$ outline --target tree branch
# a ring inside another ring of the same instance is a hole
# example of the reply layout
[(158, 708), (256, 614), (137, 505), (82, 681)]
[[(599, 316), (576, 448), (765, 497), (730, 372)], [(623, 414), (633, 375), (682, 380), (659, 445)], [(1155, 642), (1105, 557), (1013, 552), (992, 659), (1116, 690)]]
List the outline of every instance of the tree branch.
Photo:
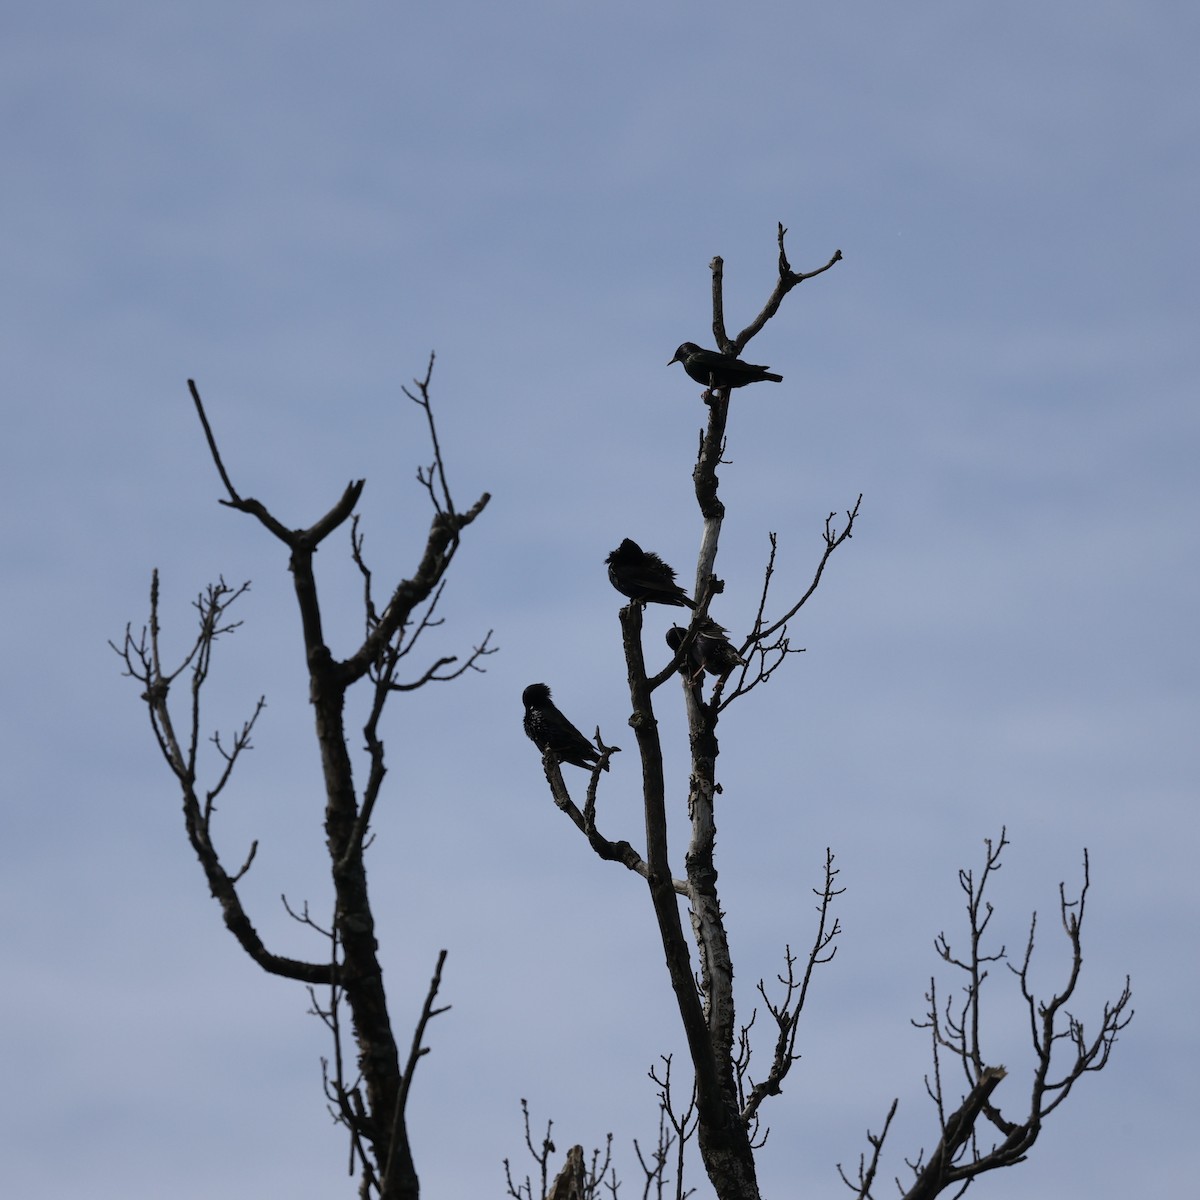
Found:
[[(983, 939), (994, 912), (985, 895), (990, 878), (1000, 869), (1002, 853), (1008, 842), (1004, 828), (998, 840), (987, 839), (984, 866), (978, 878), (968, 869), (958, 872), (968, 915), (968, 950), (956, 957), (944, 932), (934, 942), (939, 957), (967, 977), (960, 1008), (939, 1005), (935, 981), (930, 983), (926, 1019), (914, 1025), (930, 1030), (934, 1064), (933, 1079), (925, 1085), (938, 1110), (941, 1138), (926, 1164), (921, 1155), (912, 1166), (916, 1178), (904, 1200), (929, 1200), (950, 1186), (968, 1183), (982, 1173), (1022, 1162), (1039, 1136), (1043, 1121), (1085, 1073), (1103, 1068), (1119, 1033), (1133, 1017), (1128, 976), (1117, 1000), (1104, 1003), (1098, 1032), (1089, 1040), (1082, 1024), (1064, 1009), (1074, 991), (1082, 968), (1082, 916), (1089, 883), (1087, 855), (1084, 851), (1084, 881), (1078, 900), (1069, 901), (1060, 883), (1060, 913), (1070, 949), (1066, 984), (1046, 1001), (1036, 1000), (1029, 979), (1037, 922), (1034, 913), (1021, 967), (1008, 966), (1018, 978), (1029, 1013), (1035, 1065), (1029, 1087), (1027, 1108), (1021, 1120), (1008, 1119), (991, 1099), (993, 1090), (1006, 1075), (1005, 1067), (988, 1065), (982, 1047), (981, 995), (990, 964), (1007, 959), (1005, 948), (987, 952)], [(956, 1057), (969, 1087), (957, 1109), (946, 1117), (940, 1059), (943, 1051)], [(1058, 1077), (1050, 1079), (1055, 1046), (1069, 1044), (1073, 1050)], [(1002, 1135), (987, 1148), (980, 1145), (979, 1117), (983, 1116)]]
[[(156, 570), (151, 581), (149, 627), (136, 640), (127, 626), (123, 644), (109, 643), (125, 663), (125, 674), (140, 682), (156, 741), (181, 790), (187, 837), (201, 864), (211, 893), (221, 907), (224, 923), (250, 957), (266, 972), (312, 984), (328, 984), (336, 978), (336, 965), (295, 960), (269, 952), (244, 909), (235, 886), (252, 864), (258, 843), (253, 844), (241, 868), (232, 875), (227, 872), (214, 845), (211, 826), (216, 810), (214, 800), (226, 786), (236, 758), (250, 747), (250, 734), (266, 703), (262, 697), (228, 753), (216, 744), (226, 763), (216, 785), (202, 801), (197, 789), (197, 761), (201, 689), (208, 673), (214, 645), (219, 638), (234, 631), (240, 623), (227, 621), (228, 608), (247, 591), (248, 584), (232, 589), (222, 581), (209, 587), (196, 602), (200, 632), (178, 667), (171, 671), (164, 669), (160, 646), (159, 578)], [(168, 700), (172, 681), (190, 666), (191, 672), (188, 722), (191, 733), (186, 747), (179, 742)]]
[(754, 1119), (763, 1100), (782, 1091), (782, 1083), (792, 1065), (800, 1056), (794, 1052), (799, 1023), (815, 966), (833, 961), (837, 948), (833, 943), (841, 931), (840, 921), (835, 917), (830, 924), (830, 911), (833, 900), (846, 890), (834, 886), (838, 874), (831, 849), (826, 849), (824, 886), (813, 891), (818, 897), (818, 926), (802, 975), (798, 977), (795, 971), (797, 960), (788, 945), (785, 950), (785, 973), (776, 977), (785, 990), (782, 1000), (774, 1003), (769, 998), (763, 980), (759, 981), (758, 990), (769, 1013), (776, 1023), (777, 1035), (770, 1067), (766, 1078), (757, 1084), (752, 1083), (748, 1096), (743, 1093), (743, 1079), (748, 1081), (749, 1051), (749, 1024), (743, 1030), (744, 1056), (740, 1057), (738, 1077), (742, 1120), (748, 1124)]

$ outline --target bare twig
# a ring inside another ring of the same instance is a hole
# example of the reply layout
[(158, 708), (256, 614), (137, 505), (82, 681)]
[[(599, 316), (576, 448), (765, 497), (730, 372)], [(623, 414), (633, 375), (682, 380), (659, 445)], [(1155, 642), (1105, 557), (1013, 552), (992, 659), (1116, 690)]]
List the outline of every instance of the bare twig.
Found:
[[(429, 1048), (421, 1044), (430, 1020), (450, 1009), (449, 1005), (434, 1007), (439, 989), (447, 951), (443, 949), (439, 953), (434, 973), (413, 1036), (407, 1061), (403, 1070), (401, 1083), (392, 1120), (392, 1131), (388, 1142), (393, 1154), (398, 1146), (404, 1145), (400, 1133), (415, 1071), (418, 1061), (429, 1052)], [(382, 1189), (385, 1195), (394, 1160), (390, 1156), (383, 1172), (383, 1184)]]
[(864, 1155), (860, 1155), (856, 1180), (852, 1181), (845, 1172), (841, 1163), (836, 1164), (836, 1168), (841, 1178), (860, 1200), (872, 1200), (871, 1187), (877, 1172), (883, 1146), (898, 1106), (898, 1099), (894, 1099), (888, 1112), (883, 1126), (879, 1134), (873, 1134), (868, 1130), (866, 1136), (872, 1151), (869, 1159)]
[(431, 351), (425, 377), (414, 382), (419, 394), (414, 394), (407, 388), (402, 389), (405, 395), (422, 409), (426, 417), (431, 444), (434, 452), (434, 461), (428, 469), (418, 468), (417, 479), (427, 490), (436, 510), (453, 516), (455, 511), (448, 485), (431, 403), (429, 386), (431, 381), (436, 354)]
[[(660, 1114), (657, 1147), (652, 1156), (652, 1162), (658, 1167), (653, 1176), (657, 1184), (657, 1195), (661, 1196), (668, 1180), (664, 1173), (669, 1157), (673, 1156), (675, 1175), (674, 1200), (684, 1200), (694, 1192), (695, 1188), (685, 1188), (685, 1154), (687, 1145), (695, 1136), (698, 1125), (696, 1109), (696, 1092), (694, 1083), (687, 1104), (681, 1109), (677, 1108), (672, 1088), (672, 1055), (662, 1055), (663, 1070), (661, 1076), (653, 1066), (647, 1074), (658, 1087), (659, 1109)], [(635, 1144), (644, 1171), (646, 1167), (640, 1148)]]
[(771, 1001), (763, 980), (758, 981), (758, 990), (768, 1012), (776, 1023), (777, 1033), (773, 1054), (767, 1077), (757, 1084), (752, 1083), (748, 1095), (743, 1093), (743, 1080), (749, 1082), (748, 1070), (750, 1058), (749, 1025), (745, 1027), (744, 1048), (738, 1078), (742, 1120), (748, 1123), (757, 1115), (758, 1108), (767, 1096), (780, 1094), (785, 1076), (799, 1056), (794, 1050), (799, 1023), (815, 966), (832, 961), (837, 949), (834, 943), (841, 931), (840, 921), (830, 915), (831, 904), (845, 889), (834, 886), (839, 870), (834, 867), (834, 854), (827, 847), (824, 870), (825, 874), (823, 888), (813, 890), (818, 899), (817, 911), (819, 915), (817, 930), (802, 973), (796, 973), (797, 959), (788, 945), (785, 950), (785, 973), (776, 977), (785, 990), (781, 1001)]

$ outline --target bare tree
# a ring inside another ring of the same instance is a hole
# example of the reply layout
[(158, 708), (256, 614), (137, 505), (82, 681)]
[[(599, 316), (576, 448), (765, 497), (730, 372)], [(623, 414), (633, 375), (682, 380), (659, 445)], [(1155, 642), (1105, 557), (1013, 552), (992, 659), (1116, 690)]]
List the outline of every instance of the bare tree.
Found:
[[(709, 609), (724, 588), (715, 568), (725, 509), (719, 495), (718, 469), (726, 446), (731, 387), (776, 377), (736, 360), (797, 285), (832, 268), (841, 258), (840, 250), (815, 271), (794, 272), (787, 258), (783, 225), (778, 226), (778, 280), (759, 314), (733, 338), (725, 330), (722, 259), (711, 260), (714, 355), (686, 342), (677, 356), (693, 379), (708, 380), (702, 399), (708, 410), (692, 481), (702, 521), (691, 622), (668, 639), (673, 654), (656, 670), (649, 667), (642, 636), (644, 603), (636, 599), (619, 611), (631, 712), (641, 765), (646, 848), (643, 855), (628, 839), (612, 840), (597, 829), (597, 792), (609, 749), (595, 736), (603, 757), (591, 771), (582, 810), (570, 796), (553, 747), (542, 758), (553, 801), (567, 814), (600, 858), (622, 864), (646, 881), (694, 1077), (695, 1137), (706, 1174), (719, 1200), (759, 1200), (755, 1152), (765, 1138), (760, 1109), (767, 1098), (780, 1092), (794, 1060), (799, 1023), (815, 968), (832, 960), (841, 928), (831, 909), (839, 893), (834, 857), (827, 849), (815, 931), (806, 954), (784, 950), (784, 968), (773, 985), (758, 981), (758, 997), (774, 1028), (762, 1073), (751, 1074), (754, 1017), (739, 1025), (734, 1004), (733, 966), (714, 860), (718, 782), (718, 720), (729, 704), (746, 699), (797, 651), (790, 643), (789, 625), (817, 589), (832, 555), (852, 536), (862, 498), (824, 521), (823, 548), (804, 592), (776, 603), (772, 590), (779, 539), (772, 532), (757, 611), (739, 645), (734, 638), (713, 666), (699, 647), (716, 636)], [(1031, 1016), (1038, 1062), (1028, 1117), (1017, 1124), (1002, 1117), (989, 1098), (1005, 1070), (985, 1064), (980, 1042), (978, 992), (986, 975), (980, 941), (991, 909), (980, 909), (983, 886), (997, 864), (1003, 837), (977, 886), (969, 873), (962, 876), (971, 914), (971, 951), (964, 959), (954, 958), (944, 937), (938, 946), (944, 960), (968, 973), (968, 999), (962, 1009), (940, 1008), (931, 984), (928, 1022), (936, 1055), (930, 1089), (940, 1120), (936, 1150), (912, 1161), (916, 1182), (901, 1193), (912, 1200), (930, 1197), (988, 1170), (1020, 1161), (1039, 1133), (1041, 1118), (1063, 1100), (1082, 1073), (1103, 1068), (1118, 1032), (1128, 1021), (1129, 986), (1104, 1010), (1099, 1033), (1090, 1040), (1064, 1007), (1078, 979), (1084, 889), (1075, 905), (1061, 903), (1074, 961), (1064, 990), (1044, 1003), (1033, 999), (1028, 976), (1034, 929), (1019, 976)], [(678, 675), (688, 725), (691, 763), (687, 801), (688, 826), (682, 873), (675, 869), (668, 852), (668, 809), (655, 693)], [(880, 1135), (868, 1135), (873, 1153), (863, 1158), (855, 1182), (842, 1175), (863, 1200), (869, 1197), (894, 1108)], [(956, 1106), (942, 1082), (940, 1055), (956, 1056), (964, 1069), (966, 1094)], [(688, 1128), (667, 1087), (660, 1086), (660, 1110), (677, 1131)], [(1076, 1054), (1057, 1077), (1051, 1073), (1051, 1051), (1065, 1038)], [(991, 1150), (983, 1151), (976, 1127), (985, 1119), (1003, 1136)], [(702, 691), (705, 673), (715, 676), (707, 701)], [(691, 1133), (678, 1135), (679, 1152)]]
[[(924, 1081), (938, 1117), (938, 1141), (927, 1157), (923, 1151), (908, 1163), (915, 1182), (900, 1189), (906, 1200), (927, 1200), (958, 1184), (962, 1190), (981, 1173), (1023, 1162), (1039, 1135), (1044, 1118), (1057, 1108), (1084, 1074), (1104, 1069), (1118, 1035), (1133, 1017), (1129, 977), (1116, 1000), (1103, 1004), (1098, 1027), (1089, 1038), (1083, 1022), (1067, 1010), (1082, 970), (1082, 932), (1086, 898), (1090, 883), (1088, 856), (1084, 850), (1083, 880), (1076, 900), (1068, 900), (1065, 884), (1059, 884), (1059, 915), (1068, 944), (1066, 976), (1059, 990), (1044, 999), (1036, 998), (1030, 976), (1038, 914), (1033, 915), (1020, 966), (1008, 962), (1004, 946), (987, 951), (983, 940), (994, 911), (984, 895), (990, 878), (999, 870), (1007, 838), (1004, 829), (997, 840), (987, 839), (983, 871), (959, 870), (959, 883), (965, 895), (968, 920), (968, 947), (964, 955), (955, 955), (944, 932), (936, 937), (936, 951), (943, 961), (960, 972), (961, 1000), (939, 1000), (936, 979), (931, 978), (926, 1018), (913, 1024), (931, 1032), (933, 1071)], [(1006, 1118), (992, 1099), (993, 1092), (1008, 1073), (1003, 1065), (989, 1065), (984, 1053), (980, 1003), (989, 965), (1003, 962), (1017, 978), (1028, 1015), (1034, 1064), (1026, 1107), (1019, 1121)], [(860, 1200), (870, 1200), (884, 1137), (898, 1104), (894, 1100), (880, 1136), (867, 1135), (873, 1152), (861, 1159), (854, 1180), (839, 1167), (843, 1179)], [(959, 1065), (965, 1091), (952, 1112), (942, 1072), (945, 1057)]]
[[(218, 643), (240, 627), (233, 610), (250, 585), (211, 582), (195, 600), (197, 631), (188, 649), (174, 662), (163, 658), (158, 572), (152, 574), (148, 624), (113, 646), (140, 687), (154, 736), (182, 794), (186, 832), (230, 932), (262, 970), (303, 983), (331, 1038), (332, 1054), (324, 1063), (325, 1098), (350, 1139), (350, 1165), (363, 1200), (415, 1200), (420, 1191), (405, 1113), (429, 1024), (436, 1016), (446, 951), (440, 953), (406, 1047), (398, 1040), (383, 984), (364, 856), (386, 771), (381, 721), (389, 697), (479, 670), (492, 649), (490, 632), (465, 655), (422, 658), (461, 535), (489, 503), (486, 493), (464, 511), (452, 500), (430, 400), (433, 358), (409, 395), (425, 417), (433, 461), (416, 472), (434, 510), (422, 554), (411, 575), (377, 594), (356, 512), (365, 481), (353, 481), (326, 514), (308, 528), (294, 529), (232, 483), (195, 384), (188, 384), (225, 496), (220, 503), (252, 517), (286, 547), (299, 612), (325, 790), (325, 829), (334, 903), (328, 919), (288, 907), (288, 913), (320, 939), (322, 953), (309, 961), (285, 957), (266, 946), (244, 906), (238, 886), (254, 863), (258, 843), (231, 869), (213, 840), (216, 807), (252, 737), (264, 699), (230, 736), (210, 735), (219, 764), (212, 779), (201, 781), (202, 699)], [(770, 532), (761, 593), (745, 635), (730, 642), (709, 611), (724, 589), (715, 569), (725, 510), (718, 489), (733, 387), (778, 377), (735, 360), (798, 284), (832, 269), (841, 253), (807, 274), (790, 268), (780, 225), (776, 284), (759, 314), (732, 339), (724, 328), (722, 259), (711, 263), (715, 353), (686, 356), (685, 370), (703, 383), (707, 417), (693, 474), (701, 535), (689, 625), (674, 630), (652, 673), (642, 639), (644, 598), (621, 607), (619, 618), (644, 801), (644, 852), (629, 838), (611, 839), (597, 827), (597, 788), (615, 750), (595, 734), (598, 751), (580, 807), (564, 782), (554, 741), (545, 728), (544, 768), (552, 797), (600, 859), (619, 863), (645, 881), (687, 1047), (688, 1085), (680, 1088), (669, 1055), (649, 1072), (660, 1102), (656, 1139), (636, 1149), (644, 1200), (687, 1200), (686, 1164), (693, 1145), (719, 1200), (759, 1200), (755, 1153), (765, 1140), (763, 1105), (781, 1091), (796, 1058), (800, 1020), (817, 967), (832, 961), (841, 929), (833, 908), (841, 890), (833, 852), (826, 850), (814, 929), (800, 952), (785, 946), (781, 971), (756, 986), (769, 1044), (756, 1046), (758, 1008), (739, 1022), (734, 1002), (732, 954), (717, 886), (718, 722), (726, 707), (751, 695), (794, 655), (788, 626), (818, 588), (832, 555), (851, 538), (862, 499), (824, 519), (821, 550), (806, 589), (779, 602), (772, 591), (780, 540)], [(986, 1058), (979, 1000), (990, 966), (1006, 956), (984, 944), (992, 909), (984, 894), (1007, 840), (1002, 832), (979, 875), (959, 873), (969, 918), (969, 948), (956, 954), (944, 934), (935, 943), (939, 956), (963, 978), (962, 1000), (945, 1002), (931, 981), (922, 1027), (930, 1032), (934, 1066), (925, 1086), (937, 1116), (932, 1149), (907, 1158), (914, 1182), (899, 1189), (910, 1200), (964, 1188), (981, 1173), (1023, 1161), (1043, 1123), (1084, 1074), (1102, 1069), (1131, 1014), (1129, 981), (1090, 1035), (1069, 1011), (1081, 970), (1084, 905), (1090, 882), (1085, 850), (1083, 883), (1075, 900), (1060, 887), (1060, 915), (1068, 946), (1065, 980), (1049, 998), (1037, 999), (1031, 979), (1036, 917), (1020, 965), (1009, 964), (1028, 1012), (1035, 1064), (1027, 1107), (1003, 1114), (992, 1095), (1007, 1071)], [(551, 1125), (537, 1142), (524, 1101), (525, 1143), (540, 1177), (518, 1181), (505, 1162), (508, 1194), (516, 1200), (590, 1200), (619, 1194), (610, 1138), (588, 1158), (574, 1145), (555, 1174)], [(349, 521), (351, 558), (362, 578), (364, 630), (356, 649), (338, 660), (326, 639), (313, 561), (317, 548)], [(655, 696), (676, 677), (689, 731), (688, 828), (681, 872), (674, 869), (669, 852), (667, 792)], [(837, 1169), (859, 1200), (870, 1200), (897, 1102), (893, 1101), (880, 1134), (871, 1134), (854, 1176)], [(345, 722), (347, 694), (357, 686), (366, 694), (365, 776), (356, 782)], [(957, 1089), (944, 1077), (946, 1063), (963, 1071)]]
[[(486, 493), (464, 511), (456, 507), (449, 487), (430, 400), (433, 357), (424, 376), (407, 395), (424, 414), (432, 447), (432, 463), (416, 472), (434, 510), (422, 556), (411, 576), (393, 585), (379, 607), (356, 516), (351, 523), (350, 553), (362, 576), (365, 630), (357, 648), (343, 660), (334, 657), (324, 631), (313, 557), (319, 546), (352, 517), (365, 481), (350, 482), (337, 502), (312, 526), (299, 530), (278, 519), (260, 501), (241, 495), (226, 470), (196, 385), (188, 385), (230, 508), (253, 517), (286, 547), (300, 618), (325, 789), (325, 831), (335, 903), (326, 924), (303, 911), (290, 913), (320, 936), (325, 949), (322, 957), (307, 962), (275, 954), (263, 943), (242, 903), (237, 886), (255, 861), (256, 841), (237, 870), (229, 870), (214, 842), (215, 803), (228, 784), (240, 756), (248, 749), (264, 698), (231, 738), (211, 737), (223, 765), (213, 781), (200, 781), (201, 700), (218, 642), (240, 626), (230, 611), (250, 585), (209, 584), (195, 601), (199, 628), (189, 650), (172, 665), (163, 660), (158, 572), (151, 579), (149, 623), (137, 633), (129, 626), (117, 650), (128, 673), (141, 685), (155, 739), (182, 792), (186, 832), (229, 930), (261, 969), (308, 985), (314, 1010), (332, 1033), (333, 1061), (325, 1063), (325, 1087), (332, 1114), (347, 1129), (360, 1196), (392, 1200), (415, 1200), (420, 1190), (407, 1130), (406, 1108), (429, 1021), (445, 1009), (436, 1005), (446, 953), (440, 954), (408, 1048), (398, 1044), (382, 981), (364, 855), (386, 771), (381, 719), (390, 696), (482, 669), (481, 660), (492, 652), (490, 631), (463, 659), (442, 655), (413, 667), (429, 632), (441, 623), (437, 607), (462, 534), (489, 502)], [(356, 784), (344, 718), (347, 693), (358, 684), (368, 692), (368, 715), (362, 730), (366, 748), (366, 780)], [(346, 1032), (355, 1043), (352, 1061), (347, 1060)], [(186, 689), (176, 704), (176, 680)]]

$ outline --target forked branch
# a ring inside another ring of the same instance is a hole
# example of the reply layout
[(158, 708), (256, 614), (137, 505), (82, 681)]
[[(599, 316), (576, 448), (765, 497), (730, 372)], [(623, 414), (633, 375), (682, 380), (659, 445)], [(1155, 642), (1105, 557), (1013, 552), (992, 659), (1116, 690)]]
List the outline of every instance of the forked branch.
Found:
[(717, 255), (712, 261), (713, 334), (721, 352), (739, 355), (748, 343), (777, 312), (783, 300), (794, 287), (829, 270), (844, 257), (840, 249), (836, 250), (827, 263), (809, 272), (793, 272), (786, 254), (784, 240), (788, 230), (779, 222), (777, 228), (778, 262), (778, 277), (774, 289), (758, 315), (731, 342), (725, 330), (723, 302), (723, 259)]
[[(252, 844), (241, 867), (232, 873), (226, 869), (216, 848), (212, 832), (217, 798), (224, 790), (239, 757), (251, 748), (251, 733), (266, 704), (262, 697), (227, 749), (216, 734), (212, 739), (224, 764), (213, 787), (202, 795), (199, 786), (200, 701), (217, 640), (237, 629), (240, 623), (229, 619), (228, 610), (249, 589), (247, 584), (232, 588), (223, 581), (210, 585), (195, 602), (199, 627), (194, 641), (174, 668), (165, 667), (161, 643), (159, 579), (157, 571), (152, 572), (149, 621), (136, 638), (127, 626), (122, 644), (109, 643), (125, 664), (125, 674), (139, 682), (157, 744), (181, 790), (187, 837), (200, 862), (213, 897), (219, 902), (224, 922), (249, 956), (267, 972), (315, 985), (333, 983), (338, 972), (334, 963), (303, 962), (268, 951), (243, 906), (236, 886), (253, 862), (258, 843)], [(180, 738), (170, 703), (171, 683), (186, 671), (190, 671), (185, 737)]]

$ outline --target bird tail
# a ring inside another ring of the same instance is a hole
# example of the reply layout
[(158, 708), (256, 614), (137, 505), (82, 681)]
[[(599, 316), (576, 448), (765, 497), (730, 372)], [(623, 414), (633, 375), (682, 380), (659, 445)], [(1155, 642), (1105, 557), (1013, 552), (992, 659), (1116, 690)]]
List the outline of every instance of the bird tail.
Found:
[(777, 382), (783, 382), (783, 376), (775, 373), (765, 372), (762, 377), (763, 380)]

